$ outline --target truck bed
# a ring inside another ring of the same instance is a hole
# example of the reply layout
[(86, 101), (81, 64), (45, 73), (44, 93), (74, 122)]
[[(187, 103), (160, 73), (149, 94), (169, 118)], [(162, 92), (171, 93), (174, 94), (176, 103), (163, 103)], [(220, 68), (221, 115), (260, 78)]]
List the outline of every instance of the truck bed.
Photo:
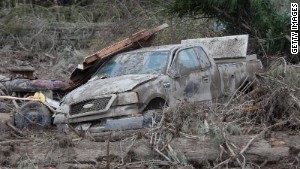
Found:
[(244, 81), (246, 81), (250, 83), (254, 80), (255, 80), (255, 72), (262, 70), (262, 64), (260, 60), (253, 58), (254, 59), (244, 57), (244, 58), (225, 59), (215, 60), (217, 64), (217, 66), (219, 70), (221, 79), (223, 92), (226, 91), (233, 93)]

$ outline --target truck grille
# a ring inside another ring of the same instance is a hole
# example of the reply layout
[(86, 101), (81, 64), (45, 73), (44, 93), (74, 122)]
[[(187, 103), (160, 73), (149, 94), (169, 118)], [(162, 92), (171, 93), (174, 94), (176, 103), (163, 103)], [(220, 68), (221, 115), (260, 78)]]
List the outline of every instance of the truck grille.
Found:
[[(99, 111), (105, 109), (107, 105), (111, 98), (111, 95), (110, 97), (106, 97), (95, 99), (88, 100), (84, 101), (71, 105), (71, 109), (70, 114), (73, 115), (81, 113), (84, 113), (92, 111)], [(85, 105), (93, 105), (90, 107), (84, 108)]]

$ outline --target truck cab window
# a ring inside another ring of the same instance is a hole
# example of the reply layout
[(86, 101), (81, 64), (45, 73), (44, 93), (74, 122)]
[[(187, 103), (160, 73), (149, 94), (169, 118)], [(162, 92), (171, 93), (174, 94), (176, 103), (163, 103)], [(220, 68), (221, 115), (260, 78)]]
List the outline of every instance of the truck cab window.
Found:
[(162, 74), (165, 70), (167, 66), (169, 57), (169, 52), (167, 51), (147, 51), (143, 52), (136, 52), (126, 53), (120, 54), (115, 56), (101, 67), (97, 72), (97, 76), (102, 77), (115, 77), (124, 75), (137, 74)]
[(194, 48), (196, 52), (199, 57), (200, 65), (201, 68), (203, 69), (211, 67), (211, 64), (208, 58), (208, 57), (203, 49), (204, 48), (197, 46), (199, 47), (196, 47)]
[(188, 48), (190, 49), (185, 49), (179, 52), (177, 57), (175, 61), (176, 67), (178, 72), (182, 75), (186, 75), (190, 73), (190, 72), (194, 70), (199, 69), (200, 64), (199, 63), (198, 59), (195, 53), (192, 48)]

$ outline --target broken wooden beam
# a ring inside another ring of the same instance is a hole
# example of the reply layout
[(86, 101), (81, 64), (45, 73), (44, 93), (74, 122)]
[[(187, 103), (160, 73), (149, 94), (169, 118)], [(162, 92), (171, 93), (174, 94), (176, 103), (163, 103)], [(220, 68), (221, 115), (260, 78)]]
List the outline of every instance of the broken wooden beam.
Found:
[(79, 86), (89, 80), (92, 76), (105, 61), (111, 57), (121, 52), (125, 52), (126, 51), (140, 48), (150, 43), (156, 33), (168, 27), (168, 24), (164, 24), (149, 30), (143, 30), (136, 33), (123, 40), (105, 48), (85, 58), (82, 64), (79, 64), (77, 68), (73, 71), (70, 77), (69, 86), (65, 89), (67, 90), (71, 90)]
[(149, 36), (151, 36), (160, 31), (168, 27), (168, 24), (163, 24), (155, 28), (148, 30), (142, 30), (121, 41), (103, 49), (97, 52), (96, 53), (85, 58), (83, 63), (83, 67), (79, 67), (83, 69), (84, 69), (87, 67), (89, 67), (89, 64), (99, 59), (106, 57), (119, 51), (133, 45), (138, 42), (143, 40), (145, 41), (151, 37)]

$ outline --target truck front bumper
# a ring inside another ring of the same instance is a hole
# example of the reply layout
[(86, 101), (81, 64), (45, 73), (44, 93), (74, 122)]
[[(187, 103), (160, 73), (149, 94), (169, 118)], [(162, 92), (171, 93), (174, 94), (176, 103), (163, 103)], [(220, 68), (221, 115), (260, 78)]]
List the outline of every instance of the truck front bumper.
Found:
[(82, 123), (77, 125), (76, 128), (78, 130), (84, 131), (88, 131), (92, 133), (102, 132), (107, 131), (116, 131), (129, 130), (140, 129), (144, 127), (144, 120), (143, 116), (139, 117), (127, 117), (119, 119), (107, 119), (105, 123), (106, 124), (98, 125), (93, 125), (90, 123)]
[[(110, 107), (106, 112), (99, 112), (98, 114), (94, 114), (89, 116), (84, 116), (73, 118), (71, 117), (73, 116), (69, 116), (66, 114), (57, 114), (55, 115), (53, 123), (56, 124), (79, 124), (75, 127), (79, 130), (88, 130), (91, 132), (99, 132), (112, 130), (116, 131), (117, 130), (121, 130), (138, 129), (143, 128), (143, 117), (134, 117), (129, 115), (137, 114), (139, 113), (138, 106), (138, 104), (130, 104), (132, 105), (114, 106)], [(93, 122), (93, 127), (92, 125)]]

